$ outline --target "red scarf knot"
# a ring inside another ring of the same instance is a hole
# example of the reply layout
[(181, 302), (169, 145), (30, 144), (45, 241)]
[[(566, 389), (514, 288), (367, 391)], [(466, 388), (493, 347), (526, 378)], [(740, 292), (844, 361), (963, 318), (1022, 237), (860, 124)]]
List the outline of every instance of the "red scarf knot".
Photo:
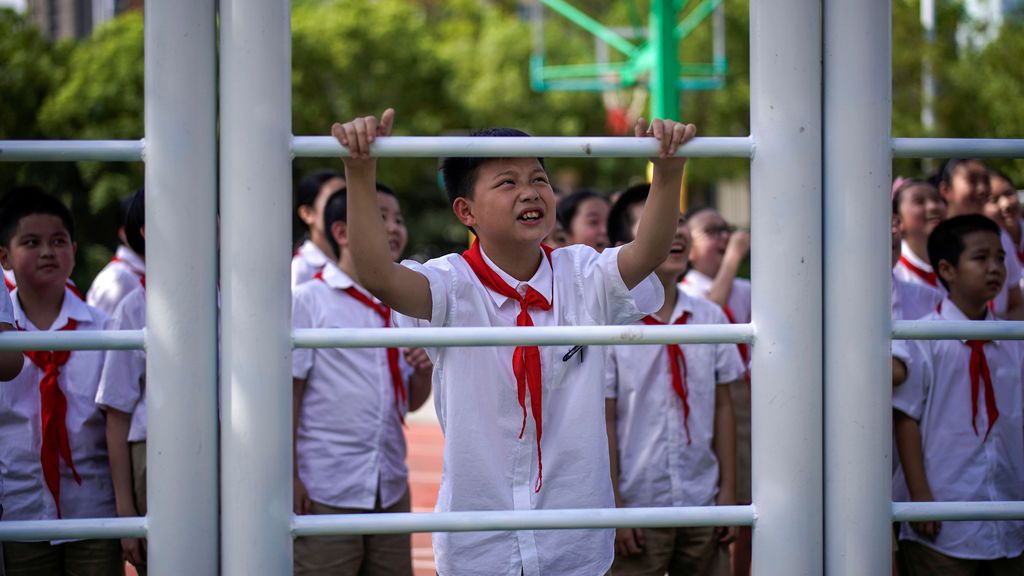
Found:
[[(74, 481), (80, 485), (81, 479), (73, 463), (66, 422), (67, 408), (67, 399), (58, 382), (60, 370), (68, 361), (71, 355), (71, 351), (24, 351), (23, 354), (35, 365), (43, 371), (43, 376), (39, 383), (41, 406), (41, 442), (40, 457), (45, 482), (55, 502), (58, 520), (62, 517), (60, 503), (61, 486), (59, 464), (62, 458), (71, 471)], [(61, 331), (76, 330), (77, 322), (70, 318)]]
[[(399, 365), (399, 348), (387, 348), (387, 361), (394, 391), (395, 405), (400, 421), (404, 424), (404, 417), (402, 408), (407, 401), (407, 396)], [(385, 329), (391, 327), (391, 308), (375, 301), (353, 286), (341, 291), (343, 291), (379, 315), (383, 321)], [(315, 273), (313, 278), (325, 282), (322, 271)]]
[(936, 272), (933, 271), (929, 272), (917, 266), (905, 256), (901, 255), (898, 261), (902, 264), (911, 272), (932, 287), (938, 287), (938, 281)]
[(984, 398), (988, 423), (985, 436), (986, 441), (995, 422), (999, 416), (991, 375), (983, 347), (991, 341), (988, 340), (969, 340), (965, 342), (971, 349), (969, 369), (971, 388), (972, 426), (976, 435), (978, 434), (976, 422), (978, 407), (979, 389), (982, 380), (984, 383)]
[[(526, 396), (529, 389), (531, 412), (535, 421), (536, 439), (538, 455), (538, 476), (535, 486), (535, 492), (539, 492), (542, 486), (542, 454), (541, 449), (542, 427), (542, 376), (540, 351), (538, 346), (518, 346), (513, 350), (512, 367), (517, 383), (518, 400), (523, 412), (523, 418), (519, 439), (524, 436), (527, 418)], [(546, 311), (551, 310), (552, 304), (539, 292), (528, 285), (525, 295), (521, 295), (504, 281), (484, 260), (478, 241), (474, 240), (472, 246), (461, 255), (485, 287), (519, 303), (520, 309), (516, 319), (517, 326), (534, 326), (529, 311), (531, 307)], [(541, 245), (550, 264), (551, 258), (551, 248)]]
[[(687, 366), (684, 352), (679, 344), (670, 344), (666, 346), (668, 357), (672, 388), (682, 403), (684, 427), (686, 433), (688, 446), (692, 444), (692, 440), (688, 424), (690, 409), (688, 401)], [(666, 325), (661, 320), (650, 314), (642, 319), (646, 325)], [(672, 323), (678, 325), (686, 325), (690, 316), (690, 312), (685, 312)]]

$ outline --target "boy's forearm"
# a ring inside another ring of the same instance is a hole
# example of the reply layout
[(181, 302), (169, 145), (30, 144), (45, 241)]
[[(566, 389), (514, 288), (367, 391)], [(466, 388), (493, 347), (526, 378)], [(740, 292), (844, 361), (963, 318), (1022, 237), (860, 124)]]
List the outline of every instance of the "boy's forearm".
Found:
[(919, 424), (916, 420), (898, 410), (894, 410), (894, 432), (900, 461), (912, 500), (917, 501), (932, 501), (933, 497), (927, 477), (923, 460), (923, 449)]
[[(17, 351), (5, 351), (0, 353), (0, 381), (9, 381), (15, 378), (19, 375), (24, 363), (24, 357), (22, 353)], [(14, 327), (6, 322), (0, 325), (0, 332), (13, 331)]]
[(298, 479), (297, 446), (297, 431), (300, 419), (301, 406), (307, 380), (298, 378), (293, 378), (293, 392), (292, 396), (293, 404), (292, 408), (293, 420), (292, 424), (293, 448), (292, 460), (293, 466), (293, 476)]
[(408, 410), (411, 412), (420, 408), (426, 401), (430, 394), (431, 386), (432, 373), (426, 372), (416, 371), (409, 377), (409, 395)]
[(650, 191), (641, 216), (635, 240), (624, 246), (619, 255), (619, 269), (626, 286), (631, 289), (637, 285), (665, 260), (671, 247), (679, 217), (679, 202), (684, 163), (680, 162), (662, 162), (656, 162)]
[(733, 284), (738, 273), (739, 267), (741, 261), (734, 261), (726, 257), (723, 261), (714, 279), (711, 287), (708, 292), (707, 299), (722, 307), (727, 306), (730, 297)]
[(720, 501), (723, 494), (728, 495), (725, 499), (731, 503), (735, 503), (736, 485), (736, 435), (735, 416), (729, 391), (730, 385), (717, 385), (716, 392), (714, 450), (719, 463), (719, 483)]
[(117, 512), (119, 517), (133, 517), (138, 515), (134, 502), (132, 477), (128, 439), (131, 415), (108, 407), (106, 417), (106, 437), (108, 454)]
[(606, 429), (608, 441), (610, 472), (615, 504), (617, 508), (622, 506), (619, 490), (619, 468), (617, 442), (617, 404), (615, 399), (605, 399), (605, 406)]

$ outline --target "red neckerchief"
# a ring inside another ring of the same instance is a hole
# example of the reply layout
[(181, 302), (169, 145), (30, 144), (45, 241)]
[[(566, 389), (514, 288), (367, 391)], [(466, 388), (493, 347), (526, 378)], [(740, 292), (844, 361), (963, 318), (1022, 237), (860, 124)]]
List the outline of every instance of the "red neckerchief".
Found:
[[(691, 445), (692, 441), (688, 423), (690, 408), (688, 401), (687, 366), (684, 352), (679, 344), (668, 344), (667, 348), (672, 387), (682, 404), (684, 427), (687, 438), (687, 445)], [(642, 320), (646, 325), (666, 325), (663, 321), (652, 315), (647, 315)], [(687, 324), (690, 314), (689, 312), (685, 312), (671, 324), (682, 325)]]
[(906, 267), (909, 271), (932, 287), (938, 287), (937, 274), (933, 271), (929, 272), (917, 266), (902, 254), (899, 259), (899, 262)]
[[(80, 485), (81, 479), (73, 463), (66, 422), (67, 406), (67, 399), (58, 382), (61, 367), (65, 365), (71, 356), (71, 351), (24, 351), (23, 355), (44, 372), (39, 384), (41, 407), (41, 444), (40, 457), (45, 482), (54, 499), (57, 512), (57, 519), (61, 519), (60, 496), (61, 488), (59, 464), (61, 458), (71, 470), (75, 482)], [(75, 330), (78, 322), (69, 318), (67, 323), (60, 331)], [(18, 325), (19, 330), (25, 330)]]
[(8, 291), (12, 291), (16, 288), (16, 284), (10, 280), (10, 279), (5, 273), (4, 276), (4, 281), (5, 285), (8, 290)]
[(969, 346), (971, 350), (969, 369), (971, 387), (972, 426), (976, 435), (978, 435), (976, 420), (978, 408), (977, 407), (981, 381), (984, 381), (984, 390), (986, 411), (988, 423), (984, 440), (988, 438), (990, 432), (999, 415), (992, 379), (986, 357), (982, 346), (992, 341), (988, 340), (968, 340), (964, 343)]
[(145, 287), (145, 272), (140, 272), (134, 268), (125, 260), (115, 255), (111, 258), (111, 263), (124, 263), (129, 270), (138, 277), (143, 287)]
[[(523, 420), (519, 439), (523, 437), (527, 420), (526, 391), (529, 389), (533, 417), (535, 421), (536, 439), (538, 455), (538, 476), (534, 491), (538, 493), (542, 485), (542, 459), (541, 448), (542, 426), (542, 379), (540, 351), (538, 346), (517, 346), (513, 352), (512, 367), (517, 383), (518, 400), (523, 412)], [(553, 304), (547, 301), (542, 294), (527, 285), (526, 295), (521, 295), (504, 281), (484, 260), (478, 241), (475, 239), (469, 250), (463, 252), (462, 256), (484, 286), (519, 303), (520, 309), (517, 319), (517, 326), (534, 326), (529, 310), (531, 307), (546, 311), (551, 310)], [(550, 265), (551, 259), (551, 248), (541, 245)]]
[[(406, 392), (399, 365), (399, 348), (387, 348), (387, 360), (393, 386), (396, 411), (400, 420), (404, 425), (404, 416), (402, 412), (402, 407), (407, 400)], [(383, 304), (375, 302), (353, 286), (341, 290), (378, 314), (383, 319), (385, 329), (391, 326), (391, 309)], [(322, 271), (315, 273), (313, 278), (326, 283)]]

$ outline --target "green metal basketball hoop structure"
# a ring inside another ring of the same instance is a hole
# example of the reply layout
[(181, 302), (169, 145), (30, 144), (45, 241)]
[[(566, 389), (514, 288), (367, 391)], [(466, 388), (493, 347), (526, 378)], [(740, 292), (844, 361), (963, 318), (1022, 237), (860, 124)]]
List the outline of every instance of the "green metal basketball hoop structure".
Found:
[[(651, 0), (646, 31), (641, 24), (635, 1), (627, 2), (632, 27), (625, 29), (613, 28), (601, 23), (564, 0), (537, 0), (532, 9), (534, 49), (530, 64), (531, 86), (538, 92), (555, 90), (572, 91), (609, 91), (646, 87), (650, 95), (650, 113), (652, 117), (678, 119), (680, 115), (679, 98), (681, 90), (711, 90), (723, 87), (727, 69), (724, 35), (725, 21), (723, 0), (701, 0), (686, 12), (687, 0)], [(620, 54), (613, 60), (600, 54), (597, 62), (586, 64), (547, 65), (544, 35), (544, 7), (553, 11), (594, 36), (600, 47), (610, 47)], [(712, 17), (713, 35), (713, 62), (685, 63), (679, 60), (679, 42), (691, 35), (708, 17)], [(685, 16), (679, 21), (680, 13), (685, 12)]]

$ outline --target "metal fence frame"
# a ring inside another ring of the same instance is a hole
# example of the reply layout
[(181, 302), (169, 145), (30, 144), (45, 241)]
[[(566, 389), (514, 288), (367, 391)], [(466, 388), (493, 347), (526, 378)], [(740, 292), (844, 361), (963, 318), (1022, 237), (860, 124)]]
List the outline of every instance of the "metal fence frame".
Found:
[[(0, 161), (146, 161), (149, 326), (145, 331), (2, 334), (0, 350), (147, 349), (149, 513), (146, 518), (0, 522), (0, 539), (148, 537), (151, 574), (291, 574), (293, 536), (353, 533), (662, 526), (750, 525), (755, 529), (753, 566), (757, 574), (878, 574), (888, 572), (891, 522), (909, 520), (1022, 519), (1024, 503), (892, 503), (890, 493), (891, 436), (888, 339), (1024, 338), (1024, 322), (940, 323), (890, 320), (888, 254), (891, 157), (1024, 157), (1024, 139), (891, 138), (891, 6), (889, 2), (786, 0), (751, 2), (751, 137), (697, 138), (680, 152), (692, 157), (745, 157), (751, 160), (752, 234), (764, 240), (752, 254), (753, 322), (745, 325), (708, 326), (402, 329), (292, 331), (289, 306), (290, 162), (292, 157), (337, 157), (345, 152), (332, 138), (291, 136), (289, 1), (285, 0), (220, 0), (218, 62), (215, 0), (185, 0), (147, 5), (145, 141), (0, 141)], [(292, 516), (291, 509), (291, 425), (290, 354), (293, 347), (470, 346), (525, 344), (753, 343), (753, 506), (325, 516)], [(632, 138), (533, 138), (528, 140), (394, 137), (377, 140), (374, 154), (381, 157), (476, 155), (575, 157), (648, 157), (653, 144)], [(221, 217), (221, 250), (216, 249), (218, 204)], [(221, 296), (220, 327), (216, 321), (218, 276)]]

